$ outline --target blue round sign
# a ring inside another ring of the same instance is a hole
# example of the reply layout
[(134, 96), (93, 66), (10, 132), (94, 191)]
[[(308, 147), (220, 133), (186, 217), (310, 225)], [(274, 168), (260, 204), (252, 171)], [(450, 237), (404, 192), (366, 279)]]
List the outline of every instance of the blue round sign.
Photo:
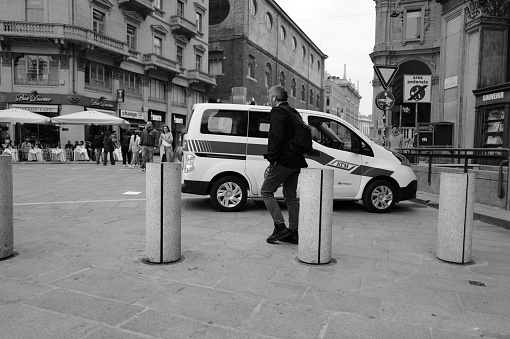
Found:
[(378, 94), (377, 95), (375, 99), (375, 103), (378, 108), (382, 110), (387, 110), (391, 109), (394, 105), (395, 101), (395, 99), (392, 93), (388, 91), (383, 91)]

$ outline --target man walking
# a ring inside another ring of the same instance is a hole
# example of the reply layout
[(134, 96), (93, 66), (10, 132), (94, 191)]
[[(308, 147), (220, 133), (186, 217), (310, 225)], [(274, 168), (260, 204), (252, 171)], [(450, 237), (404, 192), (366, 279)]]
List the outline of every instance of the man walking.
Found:
[(148, 121), (146, 127), (143, 131), (140, 140), (140, 146), (142, 146), (142, 156), (141, 165), (142, 171), (145, 171), (145, 164), (148, 162), (153, 162), (154, 148), (158, 142), (158, 136), (156, 131), (153, 127), (152, 122)]
[(388, 150), (395, 152), (399, 152), (396, 150), (403, 147), (403, 136), (399, 131), (399, 127), (395, 124), (392, 129), (392, 133), (388, 138)]
[[(266, 171), (265, 178), (261, 188), (261, 193), (265, 204), (274, 222), (274, 230), (271, 236), (267, 238), (267, 243), (274, 243), (278, 240), (298, 244), (298, 228), (299, 202), (297, 198), (297, 191), (298, 177), (300, 173), (300, 168), (304, 168), (308, 166), (303, 155), (299, 155), (292, 152), (289, 146), (289, 142), (294, 136), (295, 131), (293, 118), (291, 114), (299, 114), (296, 110), (290, 107), (287, 101), (288, 95), (284, 87), (280, 86), (274, 86), (269, 90), (268, 94), (272, 109), (270, 113), (270, 126), (267, 152), (264, 156), (270, 164)], [(289, 216), (289, 228), (286, 227), (284, 218), (280, 208), (274, 196), (274, 192), (283, 184), (283, 194), (287, 205)]]

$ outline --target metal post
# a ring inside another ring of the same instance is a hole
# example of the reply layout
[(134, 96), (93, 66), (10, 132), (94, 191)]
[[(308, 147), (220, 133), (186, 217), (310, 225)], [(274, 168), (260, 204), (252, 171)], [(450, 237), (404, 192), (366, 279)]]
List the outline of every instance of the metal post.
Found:
[(400, 105), (399, 112), (399, 127), (401, 130), (402, 126), (402, 105)]
[[(415, 125), (416, 143), (416, 148), (419, 148), (419, 142), (418, 125), (418, 102), (416, 102), (415, 107)], [(419, 163), (419, 158), (418, 161)]]
[(507, 155), (508, 159), (507, 166), (507, 177), (506, 196), (506, 206), (505, 210), (508, 211), (510, 210), (510, 199), (509, 195), (510, 189), (510, 150)]

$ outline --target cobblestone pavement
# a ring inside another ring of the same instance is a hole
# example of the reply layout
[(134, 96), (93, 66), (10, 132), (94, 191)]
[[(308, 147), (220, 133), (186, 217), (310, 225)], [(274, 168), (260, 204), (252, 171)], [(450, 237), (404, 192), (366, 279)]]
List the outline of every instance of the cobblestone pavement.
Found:
[(402, 202), (389, 214), (371, 214), (357, 203), (334, 202), (332, 264), (318, 266), (306, 265), (297, 261), (298, 246), (286, 243), (269, 244), (264, 240), (272, 231), (271, 219), (265, 209), (250, 201), (242, 213), (221, 213), (214, 210), (207, 197), (182, 195), (182, 262), (170, 265), (148, 265), (142, 262), (145, 252), (145, 174), (142, 170), (90, 164), (14, 164), (14, 224), (16, 256), (0, 261), (0, 338), (222, 338), (510, 338), (510, 230), (475, 221), (471, 265), (461, 265), (442, 262), (435, 257), (438, 210), (412, 202)]

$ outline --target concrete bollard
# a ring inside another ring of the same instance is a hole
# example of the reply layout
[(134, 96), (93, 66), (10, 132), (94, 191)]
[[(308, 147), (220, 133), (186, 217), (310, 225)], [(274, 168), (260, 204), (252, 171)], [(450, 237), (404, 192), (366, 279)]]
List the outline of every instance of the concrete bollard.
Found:
[(165, 162), (167, 163), (146, 163), (146, 253), (148, 262), (160, 264), (174, 262), (181, 259), (181, 164)]
[(331, 260), (332, 229), (333, 195), (334, 171), (327, 169), (302, 169), (300, 176), (300, 199), (298, 259), (303, 262), (311, 264), (328, 264)]
[(442, 260), (455, 263), (469, 263), (471, 260), (472, 238), (474, 205), (475, 173), (441, 173), (440, 180), (439, 214), (438, 219), (437, 244), (436, 257)]
[(12, 155), (2, 155), (0, 158), (0, 260), (11, 256), (14, 254), (13, 218), (13, 186), (12, 163)]

